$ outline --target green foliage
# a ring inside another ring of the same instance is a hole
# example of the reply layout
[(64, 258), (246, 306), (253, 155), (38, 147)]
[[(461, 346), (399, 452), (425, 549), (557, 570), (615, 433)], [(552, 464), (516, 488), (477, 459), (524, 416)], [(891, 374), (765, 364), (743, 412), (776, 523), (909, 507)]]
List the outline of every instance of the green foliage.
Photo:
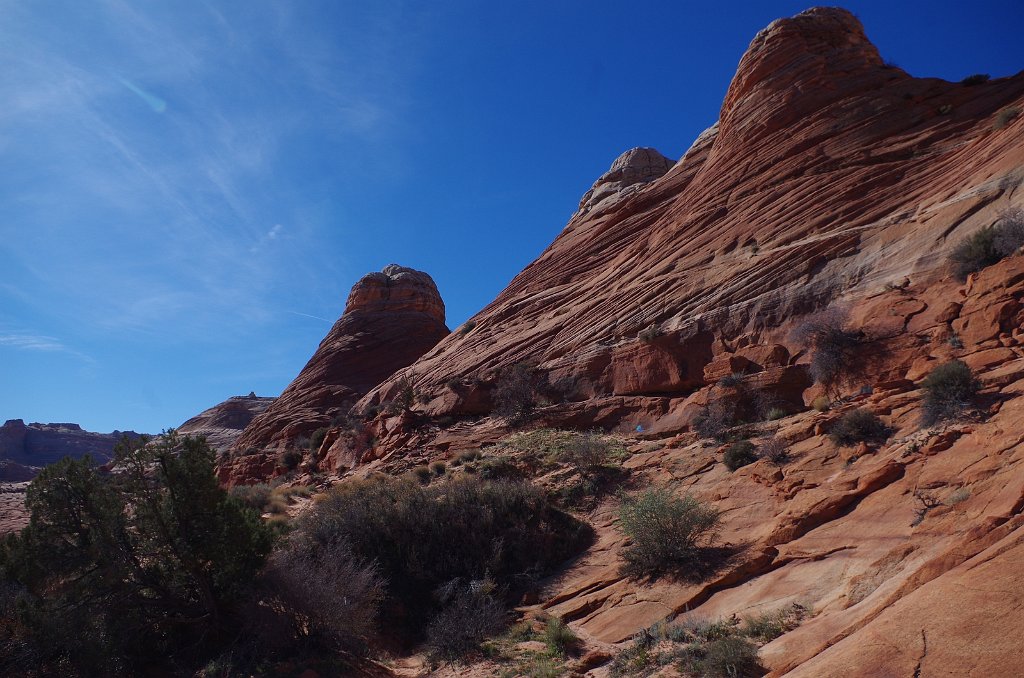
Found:
[(320, 427), (314, 431), (310, 439), (309, 449), (315, 452), (319, 450), (323, 443), (329, 430), (329, 427)]
[(652, 324), (652, 325), (638, 333), (638, 338), (645, 343), (652, 343), (663, 334), (662, 330), (657, 326)]
[(269, 502), (273, 488), (268, 483), (259, 483), (251, 485), (236, 485), (230, 489), (229, 494), (260, 513), (264, 512)]
[(544, 641), (550, 654), (555, 655), (563, 656), (577, 644), (579, 640), (575, 633), (558, 617), (550, 617), (547, 622), (545, 628)]
[(1009, 107), (1001, 110), (996, 117), (993, 126), (996, 130), (1002, 129), (1019, 116), (1021, 112), (1019, 108), (1013, 107)]
[(375, 562), (388, 584), (389, 597), (408, 612), (407, 626), (417, 629), (440, 607), (432, 592), (456, 579), (469, 582), (492, 578), (500, 590), (522, 590), (524, 573), (547, 571), (583, 547), (590, 535), (586, 527), (570, 516), (550, 507), (541, 491), (524, 483), (489, 481), (469, 476), (424, 486), (406, 480), (383, 477), (341, 484), (322, 496), (313, 509), (299, 520), (298, 532), (316, 544), (343, 540), (350, 544), (354, 555), (368, 562)]
[(978, 231), (962, 240), (955, 246), (950, 255), (956, 277), (962, 281), (970, 274), (981, 270), (996, 263), (1002, 259), (1014, 255), (1024, 244), (1024, 210), (1016, 208), (1004, 211), (995, 223)]
[(763, 675), (764, 671), (760, 665), (758, 658), (758, 651), (756, 646), (744, 638), (736, 636), (730, 636), (708, 643), (704, 649), (704, 655), (695, 663), (701, 675), (707, 678), (753, 678)]
[[(289, 471), (295, 470), (301, 462), (303, 458), (303, 453), (299, 450), (292, 449), (284, 451), (280, 456), (279, 463)], [(309, 442), (310, 449), (319, 449), (313, 447), (313, 443)]]
[(632, 541), (622, 554), (626, 562), (625, 572), (632, 576), (653, 576), (699, 565), (703, 550), (714, 540), (720, 521), (719, 511), (688, 495), (678, 499), (665, 489), (653, 489), (624, 499), (619, 511), (619, 527)]
[(724, 454), (723, 459), (724, 463), (730, 471), (734, 471), (757, 460), (756, 447), (749, 441), (740, 441), (730, 445)]
[(925, 392), (922, 421), (924, 425), (929, 426), (941, 421), (956, 418), (967, 408), (979, 389), (980, 384), (969, 367), (963, 361), (955, 360), (940, 365), (931, 371), (921, 384)]
[(886, 441), (892, 433), (891, 429), (876, 415), (869, 410), (861, 408), (846, 413), (835, 423), (829, 435), (834, 444), (843, 447), (849, 447), (861, 442), (866, 442), (880, 444)]
[(442, 461), (435, 461), (430, 464), (428, 468), (430, 472), (437, 476), (443, 476), (447, 471), (447, 465)]
[(825, 396), (818, 396), (811, 402), (811, 408), (818, 412), (824, 412), (829, 410), (831, 406), (831, 402), (829, 398)]
[[(214, 454), (203, 438), (180, 438), (173, 433), (148, 446), (123, 442), (117, 449), (118, 474), (102, 474), (88, 457), (81, 460), (65, 459), (43, 470), (27, 490), (26, 505), (32, 517), (22, 534), (9, 536), (0, 551), (0, 571), (5, 586), (24, 592), (19, 617), (27, 632), (24, 642), (36, 645), (35, 657), (42, 666), (55, 669), (55, 662), (86, 673), (119, 673), (163, 655), (196, 651), (230, 630), (232, 610), (245, 595), (271, 548), (272, 535), (253, 510), (218, 487), (214, 472)], [(100, 648), (100, 658), (88, 647)]]

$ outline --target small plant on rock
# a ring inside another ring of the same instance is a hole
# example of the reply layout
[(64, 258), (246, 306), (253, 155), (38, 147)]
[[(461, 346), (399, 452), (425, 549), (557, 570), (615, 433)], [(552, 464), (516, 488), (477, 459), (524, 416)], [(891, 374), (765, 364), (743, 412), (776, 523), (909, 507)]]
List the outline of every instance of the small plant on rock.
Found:
[(549, 653), (553, 655), (564, 656), (580, 641), (575, 633), (558, 617), (551, 617), (547, 622), (545, 629), (545, 640)]
[(953, 419), (962, 414), (976, 394), (980, 387), (980, 384), (969, 367), (963, 361), (956, 360), (937, 366), (921, 383), (925, 392), (922, 421), (925, 426), (930, 426), (940, 421)]
[(776, 437), (772, 437), (763, 441), (758, 447), (758, 456), (776, 465), (783, 465), (788, 459), (788, 447), (783, 439)]
[(749, 441), (739, 441), (729, 446), (724, 454), (723, 461), (729, 470), (734, 471), (757, 460), (756, 447)]
[(863, 367), (858, 361), (856, 353), (861, 340), (860, 334), (846, 329), (847, 320), (845, 311), (836, 306), (811, 316), (798, 326), (793, 334), (794, 340), (809, 348), (811, 359), (808, 372), (813, 380), (833, 392), (842, 384), (852, 382), (860, 373)]
[(632, 576), (654, 576), (674, 570), (701, 565), (701, 554), (715, 538), (720, 521), (720, 514), (716, 509), (688, 495), (681, 498), (674, 497), (667, 489), (653, 489), (625, 499), (619, 511), (619, 527), (632, 540), (632, 544), (624, 550), (625, 572)]
[(995, 223), (976, 232), (960, 241), (950, 253), (950, 258), (956, 277), (963, 282), (969, 274), (979, 271), (998, 262), (1002, 259), (1014, 255), (1024, 244), (1024, 210), (1017, 208), (1004, 211)]
[(538, 393), (534, 381), (535, 368), (525, 363), (517, 363), (505, 369), (499, 377), (494, 394), (494, 413), (514, 425), (523, 423), (530, 418), (537, 404)]
[(861, 442), (882, 443), (891, 436), (891, 430), (877, 415), (866, 409), (855, 409), (843, 415), (834, 425), (829, 435), (832, 441), (840, 447), (847, 447), (855, 445)]

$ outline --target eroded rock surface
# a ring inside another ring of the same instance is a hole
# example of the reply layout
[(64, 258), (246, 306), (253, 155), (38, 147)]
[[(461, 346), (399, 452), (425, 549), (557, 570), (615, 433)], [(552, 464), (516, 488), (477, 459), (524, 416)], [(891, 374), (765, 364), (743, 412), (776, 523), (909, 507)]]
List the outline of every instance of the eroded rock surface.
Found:
[(270, 406), (248, 424), (234, 445), (236, 470), (225, 470), (225, 477), (265, 477), (267, 469), (275, 469), (274, 452), (330, 423), (333, 417), (344, 414), (357, 399), (398, 370), (407, 366), (434, 347), (449, 331), (445, 324), (444, 304), (431, 277), (425, 273), (392, 264), (377, 272), (366, 275), (355, 284), (348, 298), (345, 310), (301, 372)]
[(206, 410), (184, 422), (177, 430), (179, 433), (197, 436), (201, 435), (206, 437), (208, 443), (218, 452), (229, 450), (249, 423), (257, 416), (263, 413), (274, 401), (274, 397), (260, 397), (251, 392), (248, 396), (238, 396), (232, 397)]

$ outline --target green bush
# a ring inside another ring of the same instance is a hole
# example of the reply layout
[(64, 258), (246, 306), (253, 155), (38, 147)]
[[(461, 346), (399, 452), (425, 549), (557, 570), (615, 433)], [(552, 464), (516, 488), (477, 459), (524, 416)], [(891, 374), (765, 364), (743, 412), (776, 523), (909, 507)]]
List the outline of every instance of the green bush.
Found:
[(301, 451), (293, 449), (285, 451), (281, 454), (279, 460), (280, 464), (290, 471), (296, 469), (303, 459), (303, 455)]
[(891, 430), (877, 415), (866, 409), (855, 409), (843, 415), (834, 425), (829, 435), (832, 441), (838, 446), (847, 447), (863, 442), (882, 444), (891, 436)]
[(447, 466), (445, 462), (441, 461), (435, 461), (430, 464), (428, 468), (430, 472), (437, 476), (443, 476), (447, 471)]
[(329, 430), (327, 427), (320, 427), (314, 431), (310, 438), (309, 449), (315, 452), (319, 450), (323, 443)]
[(264, 511), (270, 499), (272, 488), (268, 483), (259, 483), (251, 485), (238, 485), (231, 488), (229, 494), (239, 500), (246, 505), (261, 513)]
[(925, 392), (922, 422), (926, 427), (941, 421), (956, 418), (967, 408), (979, 389), (980, 384), (966, 364), (957, 359), (940, 365), (931, 371), (921, 384)]
[(412, 629), (419, 631), (440, 606), (433, 592), (454, 580), (469, 582), (492, 578), (500, 590), (512, 596), (526, 585), (523, 573), (544, 573), (584, 547), (590, 534), (585, 525), (550, 506), (541, 490), (524, 483), (485, 481), (472, 475), (424, 486), (408, 480), (383, 477), (340, 484), (321, 497), (311, 510), (300, 519), (297, 531), (316, 544), (343, 540), (350, 544), (354, 555), (367, 562), (375, 562), (381, 575), (388, 583), (388, 598), (407, 612), (405, 623)]
[(546, 622), (545, 633), (545, 643), (550, 654), (562, 656), (566, 655), (579, 641), (577, 636), (559, 617), (552, 617)]
[(978, 231), (962, 240), (955, 246), (950, 255), (956, 277), (963, 282), (970, 274), (981, 270), (1015, 254), (1024, 244), (1024, 210), (1017, 208), (1003, 212), (995, 223)]
[(763, 675), (764, 671), (759, 662), (757, 646), (744, 638), (736, 636), (729, 636), (724, 638), (710, 642), (704, 647), (704, 655), (697, 663), (701, 675), (707, 678), (753, 678)]
[(739, 441), (729, 446), (723, 456), (723, 462), (730, 471), (734, 471), (757, 460), (756, 447), (749, 441)]
[(214, 474), (214, 452), (203, 438), (180, 438), (172, 432), (154, 444), (142, 445), (125, 441), (116, 448), (118, 474), (100, 473), (89, 457), (79, 460), (65, 459), (44, 469), (33, 481), (25, 495), (31, 522), (20, 534), (8, 535), (0, 549), (0, 588), (21, 591), (22, 599), (15, 622), (26, 632), (21, 641), (32, 650), (38, 670), (19, 665), (18, 673), (111, 675), (140, 672), (159, 657), (176, 656), (178, 661), (191, 661), (229, 635), (238, 624), (236, 605), (250, 593), (253, 580), (271, 549), (272, 535), (257, 513), (221, 489)]
[(619, 510), (619, 527), (632, 542), (622, 553), (626, 563), (625, 572), (631, 576), (655, 576), (672, 571), (700, 566), (703, 552), (714, 541), (720, 521), (720, 516), (717, 510), (688, 495), (678, 499), (665, 489), (655, 489), (625, 498)]
[(1021, 112), (1019, 108), (1013, 107), (1009, 107), (1001, 110), (997, 115), (993, 127), (997, 130), (1004, 128), (1013, 120), (1020, 116)]

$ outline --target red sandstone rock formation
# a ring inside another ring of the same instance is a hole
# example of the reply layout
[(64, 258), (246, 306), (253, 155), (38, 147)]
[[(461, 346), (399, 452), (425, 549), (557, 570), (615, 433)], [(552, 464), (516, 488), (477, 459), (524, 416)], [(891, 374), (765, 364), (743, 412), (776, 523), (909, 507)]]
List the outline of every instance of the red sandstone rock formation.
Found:
[(132, 431), (105, 433), (85, 432), (77, 423), (35, 423), (25, 424), (21, 419), (7, 420), (0, 430), (0, 460), (5, 460), (26, 467), (38, 468), (55, 462), (66, 456), (79, 458), (88, 454), (98, 463), (105, 463), (112, 458), (113, 448), (124, 434), (134, 439), (140, 435)]
[(263, 413), (251, 421), (233, 447), (238, 451), (283, 447), (300, 436), (307, 436), (319, 427), (327, 425), (335, 415), (344, 414), (357, 399), (396, 371), (407, 366), (433, 348), (449, 331), (446, 326), (444, 304), (432, 279), (425, 273), (390, 264), (381, 272), (368, 274), (356, 283), (348, 298), (345, 310), (299, 375)]
[[(945, 256), (956, 240), (993, 221), (998, 211), (1018, 202), (1024, 166), (1023, 116), (998, 129), (993, 120), (1003, 108), (1024, 105), (1024, 75), (973, 86), (915, 77), (885, 64), (855, 18), (843, 10), (818, 8), (775, 22), (756, 36), (743, 58), (723, 104), (719, 123), (702, 135), (668, 173), (610, 196), (586, 208), (602, 192), (600, 180), (558, 238), (474, 319), (473, 331), (452, 334), (403, 373), (432, 398), (423, 410), (431, 415), (487, 413), (495, 374), (520, 360), (534, 362), (552, 378), (577, 377), (585, 397), (633, 399), (616, 417), (651, 406), (648, 396), (681, 397), (706, 383), (705, 367), (715, 374), (722, 356), (766, 345), (767, 334), (790, 319), (836, 300), (854, 301), (891, 284), (934, 282), (945, 274)], [(395, 397), (395, 378), (374, 389), (362, 402), (367, 405)], [(797, 379), (781, 364), (769, 379)], [(646, 329), (658, 339), (647, 344), (638, 337)], [(444, 384), (461, 382), (456, 391)]]
[[(1024, 74), (972, 86), (912, 76), (885, 63), (855, 18), (845, 10), (817, 8), (773, 23), (755, 37), (740, 63), (715, 126), (702, 133), (680, 161), (662, 175), (653, 155), (628, 152), (590, 191), (561, 235), (461, 332), (450, 336), (400, 374), (431, 398), (418, 412), (465, 418), (438, 431), (410, 412), (370, 423), (378, 441), (360, 472), (398, 472), (503, 438), (501, 422), (468, 418), (489, 412), (491, 387), (502, 369), (517, 362), (532, 362), (553, 379), (575, 380), (579, 391), (566, 402), (540, 409), (538, 425), (630, 431), (634, 489), (656, 484), (709, 501), (725, 512), (722, 539), (740, 550), (728, 566), (701, 584), (629, 581), (618, 572), (624, 539), (614, 526), (615, 502), (610, 500), (589, 515), (599, 534), (595, 546), (561, 576), (541, 607), (569, 622), (593, 652), (615, 651), (643, 628), (688, 612), (707, 619), (753, 614), (800, 602), (814, 616), (760, 650), (762, 660), (775, 676), (913, 675), (1024, 675), (1013, 629), (1024, 628), (1024, 594), (1018, 574), (1024, 539), (1024, 256), (1010, 258), (959, 284), (950, 278), (946, 257), (954, 244), (1024, 200), (1024, 116), (994, 125), (1001, 110), (1024, 107)], [(695, 413), (729, 388), (716, 382), (737, 372), (746, 389), (803, 411), (757, 426), (758, 435), (785, 439), (792, 461), (779, 467), (763, 460), (730, 474), (720, 461), (723, 449), (699, 443), (689, 428)], [(861, 382), (844, 387), (849, 401), (826, 413), (805, 408), (823, 389), (809, 384), (806, 350), (790, 332), (804, 314), (835, 304), (847, 307), (850, 328), (863, 334)], [(974, 419), (922, 429), (920, 381), (933, 367), (956, 357), (977, 371), (984, 386)], [(825, 435), (842, 412), (866, 406), (897, 430), (885, 445), (838, 449)], [(364, 407), (397, 397), (397, 375), (370, 391), (359, 404)]]
[(206, 437), (208, 443), (218, 452), (229, 450), (249, 423), (257, 416), (263, 413), (274, 401), (274, 397), (260, 397), (251, 392), (248, 396), (234, 396), (212, 407), (189, 419), (176, 430), (180, 433), (197, 436), (201, 435)]

